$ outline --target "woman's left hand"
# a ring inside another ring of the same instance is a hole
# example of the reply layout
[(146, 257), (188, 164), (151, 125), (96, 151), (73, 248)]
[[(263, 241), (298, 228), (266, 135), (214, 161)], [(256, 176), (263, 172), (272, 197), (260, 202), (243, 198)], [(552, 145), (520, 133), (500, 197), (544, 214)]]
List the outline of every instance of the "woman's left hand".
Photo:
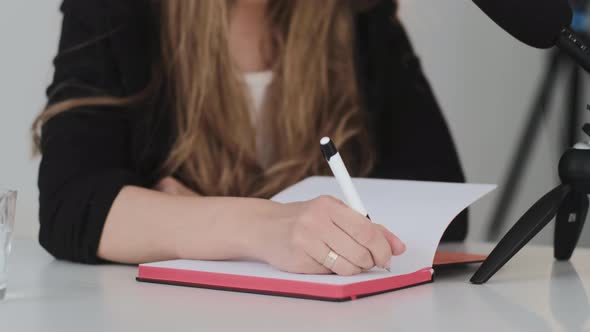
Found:
[(166, 177), (159, 181), (154, 188), (155, 190), (173, 195), (184, 196), (202, 196), (187, 187), (179, 181), (172, 177)]

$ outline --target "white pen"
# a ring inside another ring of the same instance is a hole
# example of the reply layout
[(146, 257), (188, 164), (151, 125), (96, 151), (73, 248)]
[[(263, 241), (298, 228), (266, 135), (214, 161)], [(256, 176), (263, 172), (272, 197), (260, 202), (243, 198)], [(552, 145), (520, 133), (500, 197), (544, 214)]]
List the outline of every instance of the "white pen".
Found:
[[(344, 195), (347, 204), (351, 208), (362, 215), (367, 217), (370, 221), (369, 215), (355, 187), (347, 169), (333, 141), (328, 137), (323, 137), (320, 141), (321, 152), (328, 163), (331, 170)], [(387, 272), (391, 270), (386, 267)]]
[(324, 157), (328, 163), (331, 170), (344, 195), (347, 204), (354, 210), (370, 219), (367, 211), (363, 204), (344, 163), (335, 145), (329, 137), (323, 137), (320, 142), (321, 150)]

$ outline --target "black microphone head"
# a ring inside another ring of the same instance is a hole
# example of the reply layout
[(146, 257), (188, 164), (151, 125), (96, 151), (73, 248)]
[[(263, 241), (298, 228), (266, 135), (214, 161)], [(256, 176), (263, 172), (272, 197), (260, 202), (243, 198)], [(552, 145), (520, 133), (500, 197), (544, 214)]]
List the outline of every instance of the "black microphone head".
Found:
[(533, 47), (540, 48), (549, 48), (555, 45), (556, 41), (559, 36), (562, 29), (570, 26), (572, 19), (572, 10), (567, 0), (474, 0), (472, 1), (496, 23), (514, 37), (526, 44)]

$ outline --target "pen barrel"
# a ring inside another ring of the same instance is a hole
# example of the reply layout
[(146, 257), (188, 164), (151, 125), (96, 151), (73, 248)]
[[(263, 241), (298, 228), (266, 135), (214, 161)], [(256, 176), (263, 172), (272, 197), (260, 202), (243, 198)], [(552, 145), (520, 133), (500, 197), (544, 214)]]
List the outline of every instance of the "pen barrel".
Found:
[(331, 157), (328, 162), (332, 172), (336, 179), (344, 195), (347, 204), (351, 208), (362, 215), (368, 217), (368, 213), (364, 206), (348, 172), (341, 157), (339, 153), (337, 153)]

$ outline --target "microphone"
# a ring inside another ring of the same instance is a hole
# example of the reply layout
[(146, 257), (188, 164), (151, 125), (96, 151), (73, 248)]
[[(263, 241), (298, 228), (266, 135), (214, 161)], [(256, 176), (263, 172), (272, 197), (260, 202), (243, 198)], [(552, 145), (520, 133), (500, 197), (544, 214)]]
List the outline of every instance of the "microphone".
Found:
[(588, 40), (588, 30), (590, 29), (588, 13), (588, 6), (590, 2), (589, 0), (569, 0), (571, 6), (573, 10), (573, 17), (571, 27), (576, 33), (582, 33), (586, 39), (584, 40)]
[(570, 26), (573, 16), (572, 10), (567, 0), (472, 0), (489, 18), (512, 36), (524, 43), (535, 48), (546, 49), (556, 46), (575, 60), (581, 67), (590, 73), (590, 49), (575, 33)]

